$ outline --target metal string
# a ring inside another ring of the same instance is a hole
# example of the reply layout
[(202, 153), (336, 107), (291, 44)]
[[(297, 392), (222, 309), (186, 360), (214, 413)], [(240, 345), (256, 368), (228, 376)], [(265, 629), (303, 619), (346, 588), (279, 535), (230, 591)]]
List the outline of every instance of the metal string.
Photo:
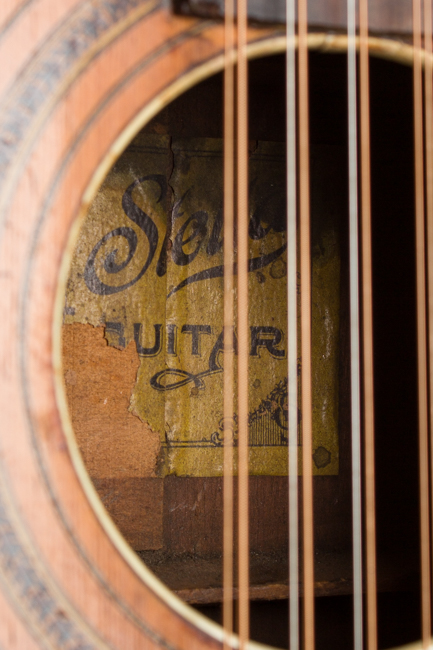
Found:
[(353, 547), (353, 590), (354, 622), (354, 650), (363, 650), (362, 595), (362, 524), (361, 501), (361, 450), (360, 427), (360, 352), (359, 329), (359, 273), (358, 244), (358, 192), (357, 143), (356, 36), (356, 0), (347, 0), (348, 20), (348, 136), (349, 178), (349, 260), (350, 282), (350, 334), (351, 356), (351, 429), (352, 451), (352, 517)]
[[(433, 431), (433, 357), (433, 85), (432, 81), (433, 69), (432, 61), (433, 45), (432, 22), (432, 0), (424, 0), (424, 35), (425, 61), (424, 65), (425, 79), (425, 129), (426, 181), (426, 204), (427, 226), (428, 272), (429, 318), (429, 355), (430, 365), (429, 369), (430, 375), (430, 432)], [(431, 467), (433, 466), (433, 449), (430, 443)], [(431, 494), (431, 508), (433, 505), (433, 494)]]
[(303, 560), (304, 596), (304, 641), (306, 650), (313, 650), (315, 643), (314, 616), (314, 557), (313, 512), (312, 451), (312, 410), (311, 345), (311, 266), (310, 243), (310, 207), (309, 148), (308, 83), (307, 4), (306, 0), (298, 0), (298, 15), (299, 45), (298, 61), (299, 97), (299, 169), (300, 247), (301, 301), (301, 350), (302, 366), (301, 389), (302, 416), (303, 524), (303, 546), (304, 556)]
[(233, 631), (233, 506), (233, 478), (234, 382), (234, 350), (233, 346), (234, 306), (233, 283), (234, 245), (234, 4), (233, 0), (225, 0), (225, 55), (224, 78), (224, 254), (224, 370), (223, 377), (224, 457), (223, 480), (223, 611), (224, 649), (228, 650), (230, 636)]
[[(433, 429), (433, 313), (433, 66), (432, 62), (433, 46), (432, 21), (432, 0), (424, 0), (424, 41), (425, 57), (424, 62), (425, 84), (425, 130), (426, 182), (426, 205), (427, 227), (428, 275), (428, 292), (429, 352), (430, 406), (430, 436)], [(433, 447), (430, 440), (430, 467), (433, 467)], [(431, 492), (430, 496), (431, 502), (430, 507), (433, 508), (433, 496)], [(433, 491), (433, 481), (430, 487)]]
[(237, 12), (238, 60), (237, 95), (237, 125), (238, 145), (237, 168), (238, 240), (238, 365), (238, 470), (239, 492), (238, 502), (239, 510), (239, 637), (241, 650), (245, 647), (249, 637), (249, 536), (248, 513), (249, 507), (248, 473), (248, 385), (249, 338), (248, 303), (248, 126), (247, 27), (247, 0), (238, 0)]
[(372, 265), (371, 232), (370, 121), (369, 80), (368, 14), (368, 0), (360, 0), (360, 123), (361, 172), (362, 258), (363, 339), (364, 401), (364, 420), (365, 438), (364, 442), (365, 458), (365, 514), (366, 536), (366, 580), (367, 642), (368, 650), (377, 650), (377, 596), (376, 573), (376, 533), (375, 510), (375, 465), (374, 442), (374, 391), (373, 368), (373, 327), (372, 304)]
[(428, 648), (430, 643), (431, 613), (430, 580), (430, 542), (429, 519), (429, 482), (428, 451), (428, 411), (427, 388), (426, 302), (424, 210), (424, 164), (423, 141), (422, 72), (421, 0), (413, 0), (413, 27), (414, 51), (413, 72), (414, 94), (414, 134), (415, 156), (415, 199), (417, 310), (418, 374), (419, 455), (420, 475), (420, 531), (421, 553), (421, 593), (422, 639), (423, 648)]
[(288, 461), (289, 521), (289, 650), (299, 650), (299, 572), (298, 511), (298, 431), (297, 344), (297, 248), (296, 151), (296, 80), (295, 39), (295, 0), (286, 0), (286, 118), (287, 140), (287, 264), (287, 304), (288, 314), (287, 318), (288, 344)]

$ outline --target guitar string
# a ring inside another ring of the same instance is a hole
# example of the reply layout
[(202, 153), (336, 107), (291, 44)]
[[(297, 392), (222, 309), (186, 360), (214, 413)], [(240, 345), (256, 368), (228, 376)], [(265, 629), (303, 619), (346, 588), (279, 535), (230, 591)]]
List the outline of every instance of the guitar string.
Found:
[(287, 312), (288, 350), (288, 488), (289, 514), (289, 649), (299, 650), (299, 561), (298, 520), (298, 385), (297, 359), (298, 353), (297, 330), (297, 206), (296, 186), (297, 182), (296, 169), (296, 81), (295, 0), (287, 0), (286, 5), (286, 118), (287, 140), (286, 145), (287, 167), (286, 187), (287, 193)]
[(366, 579), (367, 650), (377, 650), (377, 601), (375, 491), (374, 416), (373, 340), (372, 285), (371, 202), (371, 190), (370, 121), (368, 22), (368, 0), (360, 0), (359, 9), (360, 53), (360, 138), (361, 160), (361, 226), (362, 248), (362, 295), (363, 317), (363, 360), (364, 402), (365, 504)]
[[(425, 129), (426, 203), (428, 264), (428, 293), (429, 351), (430, 407), (430, 437), (433, 430), (433, 311), (433, 76), (432, 54), (433, 50), (432, 15), (432, 0), (424, 0), (424, 45), (425, 53), (424, 64), (425, 82), (424, 86), (425, 94)], [(430, 468), (433, 468), (433, 446), (430, 438)], [(430, 508), (433, 508), (433, 493), (430, 493)], [(433, 480), (430, 488), (433, 490)], [(432, 568), (433, 562), (430, 558)]]
[(233, 499), (233, 479), (234, 389), (234, 353), (233, 344), (234, 306), (233, 283), (234, 243), (234, 0), (225, 0), (225, 22), (224, 26), (225, 46), (224, 73), (224, 154), (223, 158), (224, 172), (224, 247), (223, 251), (224, 261), (224, 335), (223, 412), (223, 442), (224, 446), (223, 475), (223, 612), (224, 650), (230, 648), (230, 637), (233, 631), (233, 516), (234, 512)]
[(298, 0), (298, 73), (299, 115), (299, 198), (300, 220), (300, 264), (301, 286), (301, 368), (302, 448), (303, 524), (303, 555), (304, 611), (304, 650), (313, 650), (315, 645), (314, 604), (314, 549), (313, 524), (312, 441), (311, 334), (311, 266), (310, 243), (310, 212), (309, 143), (308, 50), (307, 37), (308, 21), (306, 0)]
[(358, 197), (357, 104), (356, 39), (356, 0), (348, 0), (347, 5), (348, 58), (347, 62), (348, 100), (348, 148), (349, 170), (349, 273), (350, 295), (350, 364), (351, 386), (351, 433), (352, 455), (352, 538), (353, 560), (353, 600), (354, 622), (354, 650), (363, 650), (362, 555), (361, 464), (360, 415), (360, 352), (359, 329), (359, 284)]
[(427, 383), (427, 367), (425, 283), (424, 184), (423, 122), (422, 87), (422, 67), (421, 0), (413, 0), (413, 40), (414, 50), (413, 73), (414, 109), (415, 182), (415, 212), (416, 248), (417, 317), (418, 367), (418, 410), (419, 426), (420, 518), (421, 586), (422, 642), (423, 648), (428, 648), (430, 643), (430, 609), (431, 605), (430, 588), (430, 550), (429, 509), (428, 424)]
[(237, 177), (238, 273), (237, 313), (238, 331), (238, 479), (239, 483), (238, 500), (239, 534), (239, 634), (240, 650), (244, 649), (249, 637), (249, 540), (248, 439), (248, 343), (249, 339), (248, 332), (248, 95), (247, 38), (247, 0), (237, 0), (237, 33), (238, 55), (237, 84), (237, 139), (238, 143), (237, 162)]

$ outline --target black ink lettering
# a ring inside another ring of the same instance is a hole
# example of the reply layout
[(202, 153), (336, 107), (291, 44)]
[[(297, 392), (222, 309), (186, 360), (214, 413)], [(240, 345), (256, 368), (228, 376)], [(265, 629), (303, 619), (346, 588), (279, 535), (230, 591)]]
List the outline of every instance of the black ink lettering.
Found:
[[(207, 233), (207, 228), (208, 214), (204, 211), (197, 211), (187, 219), (183, 225), (179, 230), (173, 242), (172, 253), (172, 258), (175, 263), (180, 266), (185, 266), (192, 262), (199, 252), (201, 245)], [(197, 243), (195, 249), (190, 253), (186, 253), (182, 249), (197, 238)], [(183, 238), (190, 225), (193, 227), (192, 233), (185, 239)]]
[(257, 208), (251, 216), (248, 229), (249, 237), (254, 240), (264, 239), (271, 229), (270, 223), (265, 229), (262, 225), (262, 216)]
[(215, 217), (214, 223), (210, 237), (208, 243), (206, 251), (209, 256), (213, 256), (220, 251), (223, 245), (223, 239), (220, 239), (221, 232), (223, 223), (223, 212), (221, 208), (217, 213)]
[[(167, 296), (167, 298), (171, 297), (172, 295), (186, 286), (196, 282), (219, 277), (223, 277), (224, 273), (224, 265), (219, 265), (194, 274), (188, 277), (171, 290)], [(265, 267), (281, 256), (287, 248), (287, 244), (284, 244), (283, 246), (269, 254), (250, 259), (248, 262), (248, 272), (252, 272)], [(236, 262), (233, 266), (233, 271), (234, 275), (237, 275), (237, 266)]]
[(274, 358), (284, 358), (285, 354), (284, 350), (275, 349), (280, 344), (282, 337), (282, 332), (278, 328), (262, 326), (257, 327), (251, 326), (251, 347), (250, 356), (260, 356), (258, 350), (259, 347), (264, 347)]
[(107, 333), (115, 333), (118, 338), (118, 342), (119, 346), (124, 347), (126, 343), (124, 335), (124, 324), (117, 322), (106, 322), (105, 325)]
[(172, 223), (168, 216), (166, 230), (159, 257), (157, 262), (156, 269), (156, 275), (159, 277), (163, 277), (167, 270), (167, 251), (169, 239), (171, 232)]
[(167, 330), (167, 352), (169, 355), (176, 356), (177, 354), (177, 326), (174, 324), (167, 324), (166, 328)]
[(161, 334), (162, 324), (154, 324), (155, 336), (155, 342), (153, 348), (143, 348), (140, 342), (142, 329), (142, 325), (139, 323), (134, 323), (134, 340), (136, 345), (137, 353), (141, 356), (147, 356), (149, 357), (158, 355), (160, 353), (162, 346), (162, 338)]
[(158, 277), (163, 277), (167, 270), (168, 244), (172, 229), (173, 224), (176, 219), (184, 214), (184, 212), (179, 210), (181, 205), (190, 190), (188, 189), (179, 200), (175, 202), (171, 210), (167, 216), (167, 223), (165, 235), (156, 267), (156, 273)]
[(85, 282), (90, 291), (99, 295), (110, 295), (124, 290), (135, 284), (144, 274), (152, 262), (158, 243), (158, 230), (152, 219), (135, 204), (132, 198), (132, 191), (143, 182), (150, 181), (157, 183), (160, 189), (160, 194), (157, 203), (165, 198), (167, 190), (167, 183), (164, 175), (152, 174), (138, 179), (127, 188), (122, 198), (122, 206), (125, 213), (146, 235), (149, 245), (148, 255), (143, 267), (134, 279), (127, 283), (117, 286), (108, 285), (102, 282), (97, 275), (95, 267), (96, 256), (103, 245), (110, 239), (117, 236), (122, 236), (128, 241), (129, 249), (127, 257), (121, 264), (116, 261), (118, 249), (111, 251), (104, 260), (104, 268), (107, 273), (113, 274), (120, 273), (129, 263), (137, 250), (137, 235), (133, 229), (124, 227), (118, 228), (105, 235), (96, 245), (92, 251), (87, 261), (84, 273)]
[[(150, 379), (150, 384), (155, 390), (162, 391), (174, 390), (187, 384), (193, 382), (196, 388), (204, 388), (205, 386), (203, 379), (214, 374), (223, 372), (223, 368), (220, 363), (219, 358), (219, 354), (223, 351), (224, 347), (223, 332), (221, 332), (210, 355), (208, 368), (200, 373), (194, 374), (182, 369), (168, 368), (158, 372)], [(233, 345), (234, 351), (237, 355), (237, 340), (233, 328), (229, 328), (233, 334)], [(210, 327), (208, 326), (187, 326), (184, 327)], [(199, 343), (199, 333), (197, 333), (197, 346)], [(211, 333), (207, 331), (202, 333)]]
[[(205, 385), (201, 378), (203, 376), (207, 376), (211, 373), (208, 371), (196, 375), (180, 369), (167, 368), (155, 374), (150, 380), (151, 387), (162, 392), (179, 388), (191, 382), (193, 382), (196, 388), (204, 388)], [(166, 378), (175, 376), (176, 381), (169, 383), (162, 383)]]
[[(220, 334), (211, 352), (209, 359), (209, 370), (213, 372), (222, 369), (222, 366), (220, 362), (219, 357), (220, 353), (224, 352), (224, 334), (227, 328), (225, 328)], [(230, 327), (229, 330), (231, 330), (232, 336), (232, 346), (235, 354), (238, 354), (237, 339), (236, 334), (233, 327)]]
[(182, 327), (181, 333), (192, 333), (192, 345), (191, 354), (194, 356), (201, 356), (200, 351), (200, 334), (211, 334), (211, 327), (208, 325), (191, 325), (187, 324)]
[[(283, 232), (286, 227), (286, 196), (285, 191), (280, 188), (271, 191), (258, 203), (249, 221), (249, 237), (254, 240), (264, 239), (272, 228), (275, 232)], [(266, 228), (261, 224), (267, 224)]]
[[(124, 261), (118, 261), (118, 246), (107, 253), (103, 262), (103, 267), (106, 273), (116, 275), (128, 266), (136, 253), (138, 245), (137, 233), (131, 227), (119, 227), (106, 234), (96, 245), (90, 254), (84, 272), (84, 279), (89, 290), (99, 295), (110, 295), (123, 291), (138, 282), (148, 269), (154, 258), (158, 245), (158, 229), (151, 217), (138, 207), (131, 196), (136, 187), (145, 182), (155, 182), (159, 187), (159, 195), (155, 202), (159, 203), (166, 198), (168, 186), (165, 176), (158, 174), (151, 174), (138, 179), (127, 188), (122, 198), (122, 206), (126, 215), (144, 232), (148, 240), (149, 248), (145, 262), (138, 274), (130, 281), (121, 285), (109, 285), (100, 280), (95, 267), (96, 257), (103, 246), (116, 237), (123, 237), (128, 245), (128, 252)], [(198, 254), (208, 231), (207, 225), (209, 218), (206, 211), (197, 211), (186, 220), (174, 239), (172, 249), (172, 259), (178, 266), (185, 266), (192, 262)], [(249, 222), (249, 236), (255, 240), (265, 238), (270, 231), (281, 232), (285, 229), (285, 191), (273, 190), (270, 195), (265, 196), (257, 206)], [(179, 209), (189, 191), (188, 189), (174, 205), (171, 214), (167, 216), (167, 226), (159, 257), (156, 266), (156, 276), (161, 277), (167, 272), (167, 251), (174, 221), (185, 213)], [(224, 276), (224, 266), (220, 265), (195, 273), (181, 282), (170, 291), (167, 298), (188, 285), (197, 282)], [(223, 212), (221, 208), (216, 214), (206, 251), (211, 257), (221, 250), (223, 243), (221, 235), (223, 222)], [(248, 271), (253, 272), (265, 267), (282, 255), (286, 248), (285, 244), (273, 252), (248, 260)], [(185, 252), (185, 247), (192, 243), (196, 247), (190, 252)], [(237, 275), (237, 264), (233, 265), (233, 272)]]

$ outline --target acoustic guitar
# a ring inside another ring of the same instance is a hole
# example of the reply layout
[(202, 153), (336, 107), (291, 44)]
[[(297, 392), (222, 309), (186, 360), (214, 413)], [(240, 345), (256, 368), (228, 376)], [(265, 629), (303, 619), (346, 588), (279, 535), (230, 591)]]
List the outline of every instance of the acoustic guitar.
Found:
[(1, 321), (0, 408), (0, 648), (243, 648), (261, 642), (293, 650), (335, 647), (431, 647), (431, 378), (433, 154), (432, 27), (431, 2), (415, 0), (263, 2), (136, 0), (6, 0), (0, 8)]

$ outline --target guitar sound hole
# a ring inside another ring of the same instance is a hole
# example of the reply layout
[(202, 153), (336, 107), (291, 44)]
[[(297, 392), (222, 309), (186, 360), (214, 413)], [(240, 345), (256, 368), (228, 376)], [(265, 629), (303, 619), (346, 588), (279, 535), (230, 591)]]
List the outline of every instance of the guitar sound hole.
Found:
[[(215, 621), (221, 622), (222, 578), (222, 309), (222, 167), (223, 79), (220, 73), (191, 88), (156, 115), (130, 143), (105, 180), (83, 224), (72, 263), (65, 299), (63, 357), (66, 391), (74, 430), (86, 468), (105, 508), (135, 553), (179, 596)], [(379, 648), (413, 642), (420, 637), (418, 499), (412, 75), (411, 68), (389, 61), (371, 58), (371, 89), (374, 330)], [(348, 278), (347, 115), (346, 56), (310, 52), (310, 123), (313, 301), (314, 499), (317, 648), (349, 648), (352, 637), (352, 578)], [(288, 647), (287, 560), (287, 452), (285, 252), (285, 58), (280, 54), (251, 61), (249, 87), (250, 189), (250, 387), (250, 461), (251, 635), (254, 640), (280, 647)], [(236, 451), (236, 416), (230, 426)], [(299, 437), (302, 444), (302, 416), (299, 412)]]

